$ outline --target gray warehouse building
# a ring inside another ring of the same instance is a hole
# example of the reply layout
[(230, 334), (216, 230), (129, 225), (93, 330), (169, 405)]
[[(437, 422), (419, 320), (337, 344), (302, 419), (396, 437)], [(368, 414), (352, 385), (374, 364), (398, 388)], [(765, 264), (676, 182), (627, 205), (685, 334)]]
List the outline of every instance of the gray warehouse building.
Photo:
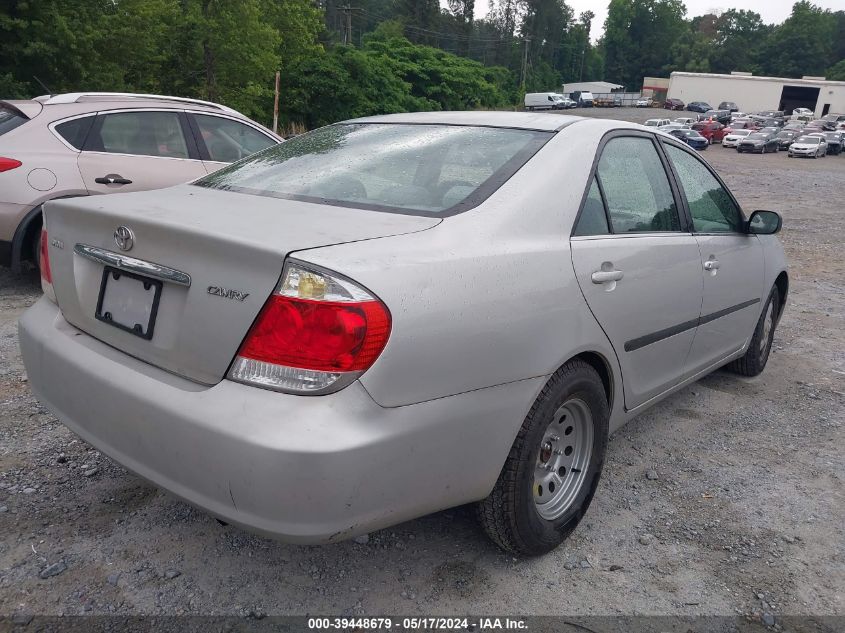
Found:
[(715, 107), (722, 101), (735, 102), (741, 111), (750, 112), (769, 110), (781, 110), (787, 113), (798, 107), (810, 108), (818, 118), (829, 113), (845, 113), (845, 81), (829, 81), (819, 77), (807, 77), (796, 79), (755, 76), (750, 73), (712, 74), (706, 73), (672, 72), (670, 76), (667, 97), (680, 99), (686, 103), (693, 101), (704, 101)]

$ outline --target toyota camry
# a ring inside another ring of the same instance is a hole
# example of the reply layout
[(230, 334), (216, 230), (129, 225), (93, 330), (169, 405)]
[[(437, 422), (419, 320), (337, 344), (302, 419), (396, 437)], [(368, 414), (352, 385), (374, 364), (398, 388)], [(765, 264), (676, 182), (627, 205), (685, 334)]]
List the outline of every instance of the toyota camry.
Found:
[(645, 127), (616, 121), (525, 113), (467, 112), (398, 114), (347, 121), (312, 131), (187, 184), (157, 191), (49, 202), (40, 247), (43, 296), (20, 320), (21, 349), (32, 387), (43, 403), (74, 432), (130, 470), (227, 522), (292, 542), (326, 544), (461, 504), (475, 503), (481, 523), (496, 545), (528, 556), (550, 551), (573, 531), (591, 503), (603, 466), (610, 433), (673, 392), (723, 366), (745, 377), (763, 372), (786, 300), (788, 280), (777, 212), (759, 210), (747, 215), (713, 169), (683, 142)]

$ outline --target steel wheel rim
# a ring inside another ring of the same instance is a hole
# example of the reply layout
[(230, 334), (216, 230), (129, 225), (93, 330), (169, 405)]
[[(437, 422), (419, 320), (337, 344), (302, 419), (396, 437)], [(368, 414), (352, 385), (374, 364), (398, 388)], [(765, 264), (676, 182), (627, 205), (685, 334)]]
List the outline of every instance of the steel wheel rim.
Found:
[(760, 359), (764, 358), (769, 345), (770, 338), (773, 327), (773, 321), (774, 317), (773, 310), (773, 303), (770, 301), (766, 311), (766, 314), (763, 325), (763, 330), (760, 345)]
[(564, 514), (573, 504), (585, 481), (590, 463), (594, 440), (593, 420), (589, 407), (582, 399), (574, 398), (562, 404), (557, 410), (545, 431), (536, 455), (533, 484), (533, 498), (539, 515), (545, 520), (555, 520)]

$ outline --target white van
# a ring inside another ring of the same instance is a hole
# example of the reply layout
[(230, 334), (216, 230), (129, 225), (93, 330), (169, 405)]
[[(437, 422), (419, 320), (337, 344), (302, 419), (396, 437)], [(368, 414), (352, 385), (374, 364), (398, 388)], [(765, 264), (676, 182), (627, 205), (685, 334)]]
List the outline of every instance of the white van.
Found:
[(544, 93), (526, 93), (524, 103), (526, 109), (532, 111), (536, 109), (563, 109), (565, 106), (562, 95), (550, 92)]

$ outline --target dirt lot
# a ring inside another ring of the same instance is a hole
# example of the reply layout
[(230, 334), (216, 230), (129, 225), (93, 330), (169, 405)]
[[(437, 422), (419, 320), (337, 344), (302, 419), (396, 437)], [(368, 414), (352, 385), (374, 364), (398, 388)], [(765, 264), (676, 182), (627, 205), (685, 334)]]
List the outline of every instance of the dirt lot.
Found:
[[(485, 539), (467, 507), (444, 512), (369, 535), (369, 540), (315, 548), (285, 545), (224, 526), (131, 475), (75, 437), (40, 406), (30, 393), (18, 351), (15, 320), (39, 296), (32, 278), (15, 278), (0, 268), (0, 613), (97, 614), (445, 614), (501, 612), (524, 614), (744, 614), (770, 622), (773, 614), (845, 614), (845, 511), (843, 433), (845, 418), (845, 279), (842, 250), (845, 227), (845, 155), (815, 160), (787, 159), (786, 154), (744, 155), (714, 145), (705, 153), (748, 209), (765, 208), (781, 211), (786, 218), (782, 238), (792, 265), (789, 303), (766, 372), (754, 380), (719, 372), (668, 399), (611, 438), (605, 472), (592, 508), (572, 538), (556, 552), (538, 559), (518, 560), (497, 550)], [(663, 114), (654, 110), (595, 110), (590, 115), (639, 120)]]

